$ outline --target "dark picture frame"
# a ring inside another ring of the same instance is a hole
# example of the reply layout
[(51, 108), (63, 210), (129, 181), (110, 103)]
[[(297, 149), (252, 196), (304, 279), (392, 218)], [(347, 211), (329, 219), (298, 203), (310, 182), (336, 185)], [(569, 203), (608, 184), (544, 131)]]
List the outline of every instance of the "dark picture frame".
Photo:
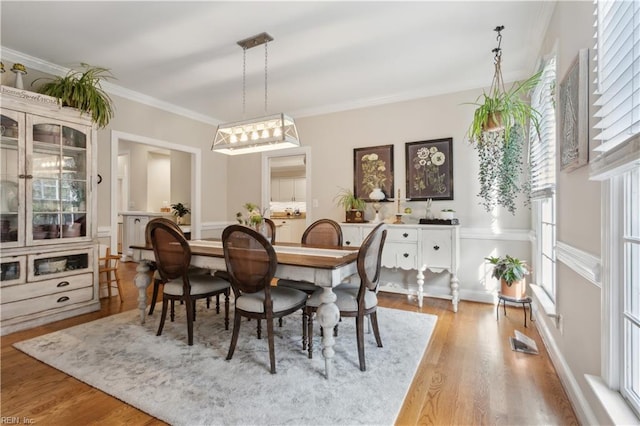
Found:
[(354, 195), (367, 201), (373, 201), (368, 197), (374, 188), (379, 187), (384, 193), (387, 198), (392, 198), (394, 193), (394, 161), (393, 152), (394, 144), (361, 148), (354, 148)]
[(438, 139), (405, 143), (406, 175), (406, 197), (412, 201), (424, 201), (428, 199), (437, 200), (454, 200), (453, 173), (453, 138), (447, 138)]
[(558, 99), (558, 115), (559, 119), (558, 128), (558, 133), (560, 145), (560, 169), (565, 172), (569, 172), (587, 164), (589, 159), (589, 135), (588, 112), (589, 104), (588, 100), (589, 92), (589, 49), (581, 49), (577, 57), (573, 62), (559, 86)]

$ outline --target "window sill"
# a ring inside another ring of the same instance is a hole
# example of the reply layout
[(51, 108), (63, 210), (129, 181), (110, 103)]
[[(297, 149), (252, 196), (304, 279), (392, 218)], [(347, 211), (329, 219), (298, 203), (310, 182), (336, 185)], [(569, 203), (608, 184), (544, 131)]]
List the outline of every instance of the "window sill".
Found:
[(601, 377), (590, 375), (585, 375), (585, 379), (600, 402), (613, 424), (618, 425), (635, 425), (640, 424), (640, 420), (626, 402), (619, 392), (609, 389)]
[(552, 318), (555, 318), (559, 315), (557, 315), (555, 302), (550, 298), (541, 286), (534, 284), (530, 284), (530, 288), (531, 288), (536, 300), (537, 300), (538, 304), (542, 309), (545, 315)]

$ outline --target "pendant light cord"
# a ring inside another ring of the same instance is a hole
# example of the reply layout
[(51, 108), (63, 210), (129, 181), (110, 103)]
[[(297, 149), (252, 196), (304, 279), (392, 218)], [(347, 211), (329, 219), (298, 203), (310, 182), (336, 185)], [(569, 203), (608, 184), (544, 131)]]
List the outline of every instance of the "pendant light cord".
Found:
[(267, 85), (268, 79), (268, 52), (267, 48), (268, 46), (268, 42), (266, 42), (265, 45), (265, 71), (264, 69), (265, 75), (265, 92), (264, 97), (265, 95), (264, 104), (264, 109), (265, 115), (267, 114), (268, 96), (268, 83)]
[(247, 49), (245, 46), (243, 49), (243, 70), (242, 91), (243, 95), (242, 100), (242, 113), (243, 121), (246, 117), (246, 53)]

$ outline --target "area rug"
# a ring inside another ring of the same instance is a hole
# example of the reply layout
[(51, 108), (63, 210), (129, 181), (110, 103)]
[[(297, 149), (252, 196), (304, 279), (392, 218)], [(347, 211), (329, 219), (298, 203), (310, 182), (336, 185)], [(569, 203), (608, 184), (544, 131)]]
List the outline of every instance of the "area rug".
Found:
[(232, 332), (224, 330), (223, 315), (198, 303), (197, 320), (194, 324), (194, 346), (188, 346), (183, 306), (176, 306), (176, 322), (166, 321), (162, 336), (155, 336), (160, 309), (141, 326), (137, 309), (13, 344), (21, 351), (168, 423), (178, 425), (318, 425), (393, 424), (432, 334), (437, 316), (380, 308), (378, 314), (383, 348), (377, 348), (373, 333), (365, 335), (366, 372), (359, 371), (354, 318), (345, 318), (339, 326), (331, 379), (326, 379), (319, 334), (314, 337), (314, 359), (308, 359), (301, 346), (301, 315), (286, 316), (282, 329), (276, 325), (275, 348), (278, 374), (270, 375), (267, 339), (256, 339), (256, 322), (243, 320), (233, 360), (225, 361)]

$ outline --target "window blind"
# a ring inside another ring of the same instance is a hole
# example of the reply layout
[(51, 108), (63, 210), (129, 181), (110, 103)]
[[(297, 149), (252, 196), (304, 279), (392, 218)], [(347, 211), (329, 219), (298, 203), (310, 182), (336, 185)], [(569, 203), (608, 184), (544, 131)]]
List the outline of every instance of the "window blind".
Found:
[(546, 198), (551, 196), (555, 190), (556, 123), (555, 114), (556, 56), (549, 58), (544, 64), (541, 78), (531, 94), (531, 106), (540, 113), (539, 124), (539, 134), (532, 125), (529, 133), (530, 141), (530, 172), (531, 194), (532, 199)]
[(594, 116), (598, 119), (595, 127), (598, 131), (596, 138), (602, 143), (594, 150), (604, 152), (609, 151), (640, 131), (640, 1), (626, 1), (598, 0), (596, 4), (597, 28), (596, 82), (598, 99), (594, 104), (597, 110)]

